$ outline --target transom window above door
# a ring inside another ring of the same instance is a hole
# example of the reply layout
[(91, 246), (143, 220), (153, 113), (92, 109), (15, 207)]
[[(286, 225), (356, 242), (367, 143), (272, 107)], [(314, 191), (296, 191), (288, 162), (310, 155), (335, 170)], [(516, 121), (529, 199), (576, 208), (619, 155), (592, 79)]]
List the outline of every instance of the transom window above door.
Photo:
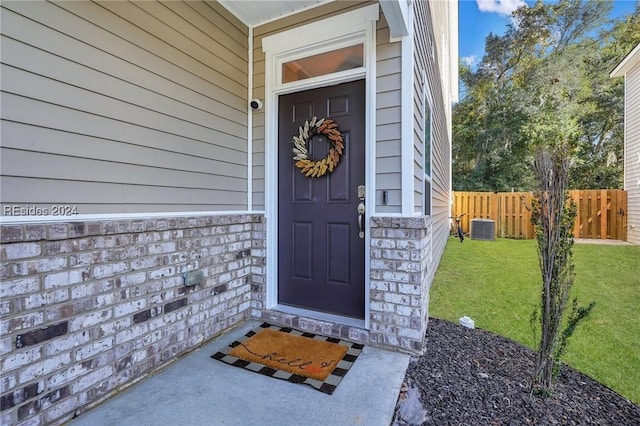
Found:
[(287, 83), (347, 70), (364, 67), (364, 44), (354, 45), (286, 62), (282, 64), (282, 83)]

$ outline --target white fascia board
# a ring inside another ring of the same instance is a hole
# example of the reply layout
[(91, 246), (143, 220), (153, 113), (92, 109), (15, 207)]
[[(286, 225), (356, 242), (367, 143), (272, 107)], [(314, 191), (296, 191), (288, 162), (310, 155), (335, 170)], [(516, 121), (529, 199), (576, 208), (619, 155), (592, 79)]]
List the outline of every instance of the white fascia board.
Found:
[(638, 44), (620, 63), (610, 74), (610, 78), (623, 77), (635, 64), (640, 63), (640, 44)]
[(410, 24), (409, 19), (409, 6), (407, 0), (380, 0), (380, 5), (384, 14), (390, 30), (390, 36), (392, 39), (407, 36), (409, 33)]
[(459, 88), (458, 84), (459, 74), (458, 63), (459, 47), (458, 24), (458, 13), (459, 9), (457, 0), (448, 2), (449, 10), (449, 36), (450, 38), (449, 43), (450, 77), (451, 99), (452, 103), (457, 103), (459, 100), (459, 93), (458, 95)]

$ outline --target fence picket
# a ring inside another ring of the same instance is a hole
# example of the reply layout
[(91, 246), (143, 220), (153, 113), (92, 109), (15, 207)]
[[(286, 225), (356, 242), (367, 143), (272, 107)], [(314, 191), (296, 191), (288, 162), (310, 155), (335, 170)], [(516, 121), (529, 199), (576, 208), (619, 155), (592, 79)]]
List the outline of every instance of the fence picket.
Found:
[[(464, 213), (462, 226), (465, 233), (470, 233), (471, 220), (476, 218), (491, 219), (496, 222), (495, 231), (495, 237), (523, 239), (530, 239), (535, 238), (534, 228), (531, 222), (531, 204), (533, 197), (532, 193), (524, 192), (494, 193), (486, 192), (454, 192), (454, 203), (452, 207), (452, 216), (459, 216)], [(624, 190), (616, 189), (612, 190), (575, 190), (569, 191), (569, 196), (575, 201), (577, 208), (576, 221), (573, 230), (574, 238), (617, 239), (626, 241), (626, 217), (627, 195)]]

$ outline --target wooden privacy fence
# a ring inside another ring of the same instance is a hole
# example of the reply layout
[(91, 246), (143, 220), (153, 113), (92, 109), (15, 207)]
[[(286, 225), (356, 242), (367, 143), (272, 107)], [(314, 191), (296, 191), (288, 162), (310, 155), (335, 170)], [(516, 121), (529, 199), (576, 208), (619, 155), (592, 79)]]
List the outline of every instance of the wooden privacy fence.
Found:
[[(452, 216), (459, 216), (464, 213), (462, 220), (462, 227), (466, 234), (470, 232), (471, 220), (476, 218), (491, 219), (495, 221), (495, 236), (503, 238), (528, 239), (535, 238), (534, 228), (531, 222), (531, 215), (530, 208), (533, 195), (528, 192), (491, 193), (487, 192), (454, 192), (454, 201), (452, 209)], [(568, 192), (577, 205), (577, 213), (574, 231), (574, 238), (613, 239), (626, 241), (626, 234), (627, 226), (626, 219), (627, 195), (624, 190), (573, 190)]]

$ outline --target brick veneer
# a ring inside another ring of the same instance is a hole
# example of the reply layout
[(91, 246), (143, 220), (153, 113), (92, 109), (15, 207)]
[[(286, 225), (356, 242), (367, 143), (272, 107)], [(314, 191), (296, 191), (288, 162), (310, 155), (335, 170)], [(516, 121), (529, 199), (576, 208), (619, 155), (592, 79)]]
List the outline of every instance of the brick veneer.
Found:
[[(0, 298), (1, 409), (0, 424), (59, 424), (114, 392), (141, 379), (148, 373), (249, 317), (251, 298), (253, 233), (261, 233), (262, 215), (241, 214), (202, 217), (19, 225), (3, 225), (1, 229), (2, 251)], [(184, 287), (182, 273), (190, 269), (204, 270), (206, 280), (201, 286)]]
[[(1, 225), (0, 341), (1, 395), (0, 424), (60, 424), (208, 340), (237, 323), (252, 317), (363, 343), (417, 353), (422, 353), (427, 322), (428, 291), (433, 274), (430, 249), (430, 218), (372, 218), (370, 222), (370, 255), (369, 330), (265, 309), (266, 289), (266, 223), (263, 215), (240, 214), (203, 217), (15, 225)], [(182, 273), (194, 269), (205, 271), (205, 283), (193, 287), (184, 287)]]
[(422, 353), (428, 318), (428, 299), (430, 284), (435, 272), (431, 250), (431, 217), (416, 217), (414, 218), (371, 218), (371, 265), (370, 280), (371, 284), (370, 307), (370, 342), (399, 347), (410, 352)]

